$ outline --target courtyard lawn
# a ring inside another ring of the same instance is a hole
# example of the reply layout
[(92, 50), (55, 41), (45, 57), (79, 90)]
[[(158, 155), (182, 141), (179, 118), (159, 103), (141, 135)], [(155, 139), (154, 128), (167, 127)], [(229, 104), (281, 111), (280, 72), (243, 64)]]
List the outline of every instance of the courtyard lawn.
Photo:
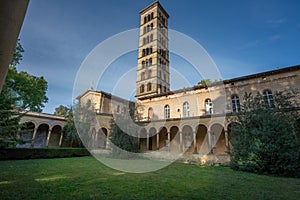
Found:
[(139, 174), (123, 173), (109, 168), (105, 166), (92, 157), (82, 157), (78, 158), (42, 159), (32, 160), (0, 161), (0, 199), (156, 199), (236, 199), (253, 199), (257, 200), (262, 199), (300, 199), (300, 179), (273, 177), (234, 171), (227, 167), (207, 167), (175, 163), (163, 169), (149, 173)]

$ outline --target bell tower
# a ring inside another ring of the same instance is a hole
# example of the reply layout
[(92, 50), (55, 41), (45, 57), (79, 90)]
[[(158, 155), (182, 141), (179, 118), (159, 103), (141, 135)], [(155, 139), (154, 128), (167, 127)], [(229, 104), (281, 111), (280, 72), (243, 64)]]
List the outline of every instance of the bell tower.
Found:
[(164, 9), (158, 1), (157, 1), (152, 4), (146, 8), (140, 11), (140, 32), (139, 37), (138, 60), (137, 74), (136, 87), (136, 98), (150, 97), (156, 94), (160, 94), (167, 93), (170, 89), (169, 59), (168, 40), (168, 21), (169, 15)]

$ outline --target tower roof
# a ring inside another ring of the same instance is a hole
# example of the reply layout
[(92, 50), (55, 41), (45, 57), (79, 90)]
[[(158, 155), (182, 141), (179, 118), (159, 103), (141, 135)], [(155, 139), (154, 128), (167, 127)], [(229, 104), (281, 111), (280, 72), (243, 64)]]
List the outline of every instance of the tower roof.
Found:
[(141, 11), (140, 10), (140, 15), (144, 14), (145, 13), (153, 8), (157, 6), (158, 7), (163, 11), (167, 18), (169, 18), (169, 16), (167, 12), (165, 10), (161, 5), (159, 2), (160, 1), (157, 1), (153, 3)]

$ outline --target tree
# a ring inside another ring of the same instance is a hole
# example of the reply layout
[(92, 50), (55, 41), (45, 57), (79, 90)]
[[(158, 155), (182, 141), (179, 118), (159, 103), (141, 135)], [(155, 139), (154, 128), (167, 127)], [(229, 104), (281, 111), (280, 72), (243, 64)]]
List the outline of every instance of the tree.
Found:
[(273, 174), (287, 176), (300, 176), (300, 151), (299, 144), (296, 137), (297, 131), (296, 121), (299, 115), (295, 107), (298, 105), (296, 93), (292, 91), (284, 91), (282, 92), (278, 92), (273, 96), (272, 105), (266, 98), (266, 97), (258, 93), (255, 97), (251, 94), (245, 94), (243, 103), (241, 107), (241, 112), (238, 113), (236, 123), (233, 123), (231, 141), (233, 148), (231, 155), (231, 167), (235, 169), (258, 173)]
[(31, 75), (26, 72), (18, 72), (16, 66), (22, 59), (22, 54), (24, 51), (19, 41), (18, 40), (14, 53), (13, 58), (9, 67), (5, 82), (2, 91), (0, 95), (0, 146), (4, 147), (11, 146), (15, 146), (16, 142), (17, 143), (23, 142), (16, 137), (22, 132), (18, 131), (23, 127), (19, 124), (20, 119), (26, 112), (30, 111), (41, 112), (44, 105), (48, 100), (47, 95), (46, 97), (47, 83), (43, 77), (38, 77)]
[(140, 151), (139, 144), (139, 139), (137, 133), (138, 133), (137, 126), (134, 124), (132, 119), (138, 117), (135, 112), (135, 110), (136, 110), (134, 106), (130, 106), (129, 109), (129, 113), (125, 112), (117, 115), (111, 120), (111, 141), (114, 145), (112, 147), (112, 155), (116, 157), (125, 158), (129, 158), (135, 157), (137, 156), (133, 153), (137, 153)]
[(57, 115), (65, 117), (69, 116), (71, 112), (72, 108), (66, 106), (60, 105), (59, 107), (55, 108), (54, 116), (55, 115)]

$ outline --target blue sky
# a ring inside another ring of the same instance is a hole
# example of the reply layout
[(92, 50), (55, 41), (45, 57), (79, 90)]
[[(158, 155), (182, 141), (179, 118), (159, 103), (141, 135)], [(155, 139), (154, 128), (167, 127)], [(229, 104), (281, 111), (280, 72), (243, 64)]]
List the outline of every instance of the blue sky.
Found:
[[(184, 33), (195, 40), (204, 47), (216, 64), (223, 78), (227, 79), (259, 72), (300, 64), (300, 1), (260, 1), (237, 1), (223, 0), (213, 1), (191, 0), (186, 1), (180, 0), (161, 0), (160, 2), (170, 16), (169, 23), (169, 28)], [(56, 106), (63, 105), (72, 105), (72, 90), (77, 71), (86, 57), (99, 43), (116, 34), (130, 29), (139, 28), (139, 11), (154, 2), (149, 0), (90, 0), (86, 1), (78, 0), (31, 0), (27, 12), (20, 35), (21, 42), (25, 50), (22, 63), (17, 68), (38, 76), (43, 76), (48, 82), (48, 93), (49, 101), (43, 111), (47, 113), (53, 113)], [(171, 54), (170, 65), (179, 73), (184, 74), (189, 81), (187, 85), (171, 76), (171, 89), (177, 89), (191, 85), (195, 85), (202, 77), (193, 76), (192, 71), (185, 70), (189, 63), (175, 55)], [(121, 57), (112, 64), (114, 70), (123, 72), (137, 64), (137, 52), (131, 52)], [(112, 89), (111, 82), (105, 80), (94, 86), (99, 89), (110, 93)], [(117, 80), (119, 76), (112, 71), (108, 72), (110, 80)], [(131, 79), (126, 87), (135, 87), (135, 80)]]

